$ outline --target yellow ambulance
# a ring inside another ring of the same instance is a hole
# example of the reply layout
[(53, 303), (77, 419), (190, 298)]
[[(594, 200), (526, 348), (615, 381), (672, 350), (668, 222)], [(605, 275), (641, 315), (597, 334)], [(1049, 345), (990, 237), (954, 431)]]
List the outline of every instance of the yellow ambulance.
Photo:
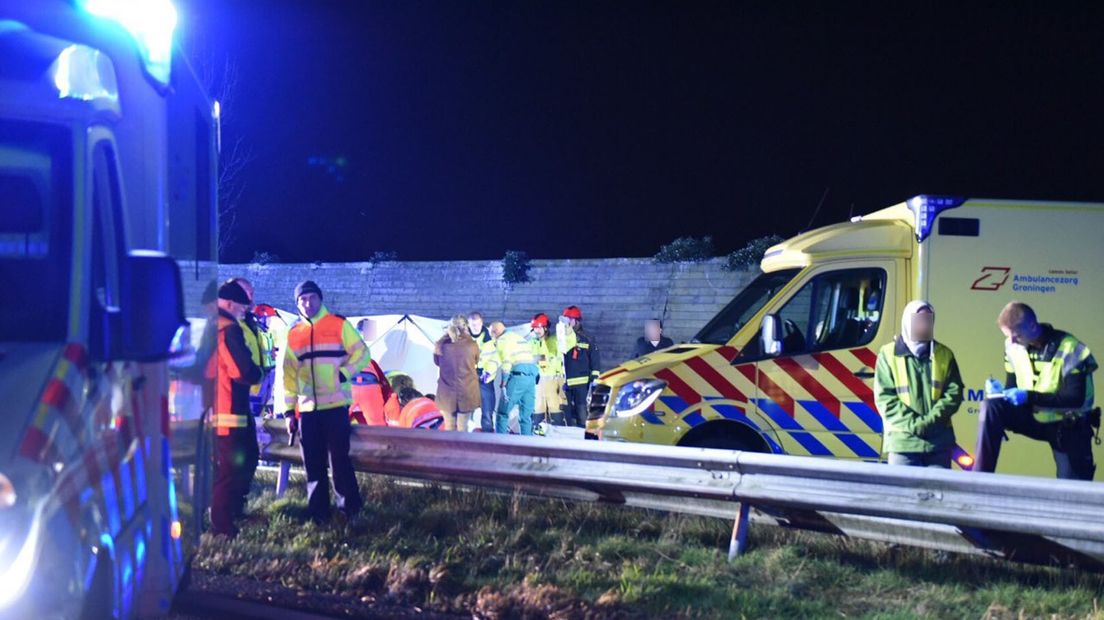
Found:
[[(990, 376), (1004, 380), (1003, 338), (995, 322), (1001, 308), (1012, 299), (1031, 304), (1041, 321), (1074, 334), (1095, 351), (1104, 351), (1104, 283), (1103, 204), (1017, 201), (922, 195), (865, 216), (798, 235), (766, 251), (761, 274), (700, 330), (692, 341), (626, 363), (603, 374), (595, 384), (590, 399), (590, 427), (602, 440), (735, 449), (880, 462), (883, 427), (872, 393), (877, 350), (895, 337), (904, 305), (916, 297), (930, 301), (937, 311), (936, 338), (955, 352), (968, 393), (953, 421), (958, 442), (953, 459), (960, 468), (971, 468), (984, 382)], [(998, 466), (998, 472), (1053, 476), (1056, 468), (1048, 445), (1010, 433)], [(1104, 452), (1094, 446), (1097, 464)]]

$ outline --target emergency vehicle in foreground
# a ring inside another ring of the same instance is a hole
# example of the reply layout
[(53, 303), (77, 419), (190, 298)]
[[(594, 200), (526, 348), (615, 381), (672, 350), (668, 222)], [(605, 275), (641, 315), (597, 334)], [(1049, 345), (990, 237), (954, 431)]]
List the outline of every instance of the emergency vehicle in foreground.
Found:
[(0, 396), (0, 616), (23, 618), (83, 617), (100, 618), (164, 614), (183, 575), (182, 529), (171, 458), (167, 407), (168, 359), (179, 344), (186, 313), (199, 316), (199, 299), (184, 299), (179, 261), (192, 261), (185, 277), (205, 283), (215, 277), (215, 174), (218, 114), (174, 49), (172, 38), (177, 16), (168, 0), (0, 0)]
[[(954, 458), (959, 467), (970, 468), (984, 383), (990, 375), (1004, 381), (1003, 338), (995, 322), (1002, 305), (1015, 299), (1032, 305), (1041, 320), (1077, 336), (1099, 355), (1104, 353), (1104, 281), (1103, 204), (1035, 202), (921, 195), (874, 213), (798, 235), (767, 250), (761, 263), (762, 272), (700, 331), (691, 344), (683, 344), (626, 363), (603, 374), (591, 390), (590, 424), (603, 440), (724, 448), (871, 461), (882, 460), (882, 423), (871, 392), (878, 349), (895, 337), (904, 305), (914, 297), (929, 300), (936, 308), (936, 338), (954, 350), (967, 390), (965, 402), (953, 419), (958, 443)], [(1000, 472), (1054, 476), (1054, 462), (1047, 444), (1011, 434), (998, 466)], [(1094, 447), (1097, 464), (1104, 454), (1098, 446)]]

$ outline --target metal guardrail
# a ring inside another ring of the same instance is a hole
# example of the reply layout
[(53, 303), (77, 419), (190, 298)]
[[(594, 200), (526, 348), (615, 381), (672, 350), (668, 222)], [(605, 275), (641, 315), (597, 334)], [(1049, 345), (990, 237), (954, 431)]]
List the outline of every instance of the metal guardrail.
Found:
[[(988, 474), (709, 449), (589, 442), (533, 437), (453, 433), (354, 426), (351, 455), (355, 468), (361, 472), (527, 492), (570, 499), (631, 505), (667, 511), (735, 519), (731, 554), (742, 551), (748, 520), (928, 548), (995, 556), (1024, 562), (1073, 565), (1104, 571), (1104, 484)], [(263, 459), (301, 463), (299, 446), (289, 446), (283, 419), (258, 421)]]

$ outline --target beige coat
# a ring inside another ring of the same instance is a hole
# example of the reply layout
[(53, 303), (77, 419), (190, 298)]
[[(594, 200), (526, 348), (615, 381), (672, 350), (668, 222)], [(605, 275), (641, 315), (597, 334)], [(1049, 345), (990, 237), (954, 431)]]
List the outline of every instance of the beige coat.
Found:
[(434, 362), (440, 369), (436, 397), (437, 406), (443, 414), (458, 413), (472, 413), (481, 403), (479, 384), (476, 368), (481, 353), (475, 341), (469, 338), (463, 338), (456, 342), (452, 342), (447, 335), (435, 344)]

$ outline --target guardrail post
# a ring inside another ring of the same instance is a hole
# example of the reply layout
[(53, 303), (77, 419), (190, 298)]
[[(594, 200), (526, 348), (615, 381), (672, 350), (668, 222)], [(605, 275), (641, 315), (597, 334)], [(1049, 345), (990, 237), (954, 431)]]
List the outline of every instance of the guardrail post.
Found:
[(749, 511), (750, 507), (747, 502), (740, 502), (737, 515), (734, 524), (730, 541), (728, 556), (728, 561), (733, 561), (738, 556), (745, 552), (747, 544), (747, 533), (749, 526)]
[(276, 487), (276, 496), (281, 497), (285, 494), (289, 479), (289, 475), (291, 464), (287, 461), (281, 461)]

